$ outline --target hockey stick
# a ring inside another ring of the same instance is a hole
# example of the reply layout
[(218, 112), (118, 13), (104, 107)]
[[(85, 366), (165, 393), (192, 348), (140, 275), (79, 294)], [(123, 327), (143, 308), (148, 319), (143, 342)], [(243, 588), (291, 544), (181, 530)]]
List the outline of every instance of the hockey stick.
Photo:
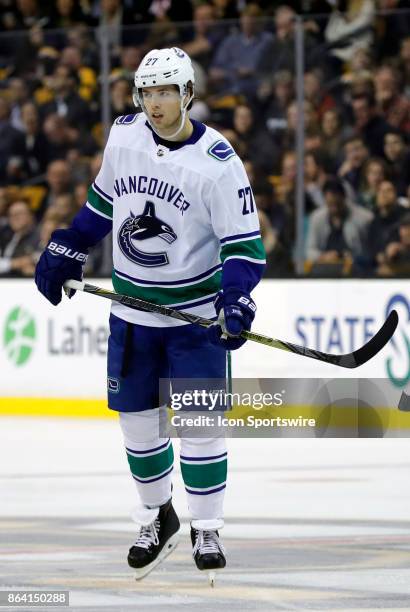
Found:
[[(382, 326), (374, 336), (364, 345), (351, 353), (336, 355), (315, 350), (252, 332), (242, 331), (240, 337), (268, 346), (345, 368), (357, 368), (371, 359), (385, 346), (392, 336), (398, 324), (398, 315), (396, 311), (392, 310)], [(82, 291), (103, 297), (137, 310), (159, 314), (184, 321), (193, 324), (197, 324), (203, 327), (208, 327), (216, 322), (211, 320), (165, 306), (159, 305), (136, 298), (117, 293), (76, 280), (68, 280), (63, 287)]]

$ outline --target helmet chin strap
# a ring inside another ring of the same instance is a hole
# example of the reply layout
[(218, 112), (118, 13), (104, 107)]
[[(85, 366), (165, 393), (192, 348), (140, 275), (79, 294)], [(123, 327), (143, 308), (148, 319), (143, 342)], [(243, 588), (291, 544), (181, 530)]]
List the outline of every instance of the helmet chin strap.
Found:
[(181, 131), (184, 127), (187, 109), (188, 105), (193, 100), (194, 94), (192, 93), (184, 106), (183, 97), (181, 95), (180, 112), (181, 115), (180, 120), (180, 124), (177, 130), (173, 134), (165, 136), (157, 131), (150, 119), (141, 96), (133, 95), (134, 104), (141, 107), (152, 130), (161, 138), (165, 140), (171, 140), (177, 136)]

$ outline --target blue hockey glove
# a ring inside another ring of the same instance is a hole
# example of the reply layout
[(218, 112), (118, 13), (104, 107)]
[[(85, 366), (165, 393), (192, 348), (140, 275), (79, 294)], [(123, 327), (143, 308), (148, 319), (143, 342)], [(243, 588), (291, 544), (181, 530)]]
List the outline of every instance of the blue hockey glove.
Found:
[[(35, 274), (35, 282), (39, 290), (53, 305), (57, 305), (61, 301), (63, 284), (68, 279), (82, 280), (83, 266), (88, 258), (88, 249), (83, 245), (77, 232), (71, 229), (60, 229), (54, 231), (46, 248), (41, 255), (36, 267)], [(73, 296), (76, 291), (70, 290), (69, 297)]]
[(214, 302), (215, 309), (219, 318), (213, 325), (208, 328), (208, 335), (210, 342), (216, 345), (221, 346), (227, 350), (235, 350), (241, 347), (247, 341), (239, 336), (243, 329), (249, 331), (256, 312), (256, 306), (250, 295), (234, 289), (218, 292)]

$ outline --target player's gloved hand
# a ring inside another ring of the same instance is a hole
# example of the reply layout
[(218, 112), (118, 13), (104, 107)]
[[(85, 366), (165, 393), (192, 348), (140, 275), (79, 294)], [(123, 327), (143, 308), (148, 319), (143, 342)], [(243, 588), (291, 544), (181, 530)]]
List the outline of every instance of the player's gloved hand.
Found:
[(240, 348), (247, 340), (239, 337), (241, 332), (245, 330), (249, 331), (256, 312), (256, 306), (250, 295), (234, 289), (229, 289), (226, 291), (219, 291), (215, 299), (214, 304), (218, 317), (217, 322), (208, 328), (208, 335), (210, 342), (216, 345), (221, 346), (227, 350), (234, 350)]
[[(57, 305), (61, 301), (63, 284), (68, 279), (82, 280), (83, 266), (88, 258), (88, 249), (83, 245), (77, 232), (71, 229), (60, 229), (54, 231), (46, 248), (41, 255), (36, 267), (35, 274), (35, 282), (39, 290), (53, 305)], [(75, 291), (70, 289), (68, 295), (71, 298)]]

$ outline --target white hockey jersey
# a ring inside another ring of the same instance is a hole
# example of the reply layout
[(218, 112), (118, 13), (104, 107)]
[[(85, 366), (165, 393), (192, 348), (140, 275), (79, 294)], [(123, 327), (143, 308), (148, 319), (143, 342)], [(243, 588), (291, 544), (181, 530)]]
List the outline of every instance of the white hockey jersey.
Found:
[[(160, 304), (164, 304), (205, 317), (214, 317), (213, 298), (221, 286), (223, 262), (233, 259), (240, 259), (260, 265), (265, 263), (265, 254), (261, 240), (258, 217), (250, 185), (242, 163), (228, 142), (214, 129), (197, 124), (192, 137), (187, 141), (168, 148), (153, 134), (142, 113), (118, 118), (113, 125), (105, 150), (101, 170), (89, 190), (87, 207), (100, 216), (112, 219), (113, 243), (113, 286), (116, 291)], [(152, 326), (180, 325), (185, 323), (159, 315), (137, 311), (113, 302), (112, 313), (129, 322)]]

